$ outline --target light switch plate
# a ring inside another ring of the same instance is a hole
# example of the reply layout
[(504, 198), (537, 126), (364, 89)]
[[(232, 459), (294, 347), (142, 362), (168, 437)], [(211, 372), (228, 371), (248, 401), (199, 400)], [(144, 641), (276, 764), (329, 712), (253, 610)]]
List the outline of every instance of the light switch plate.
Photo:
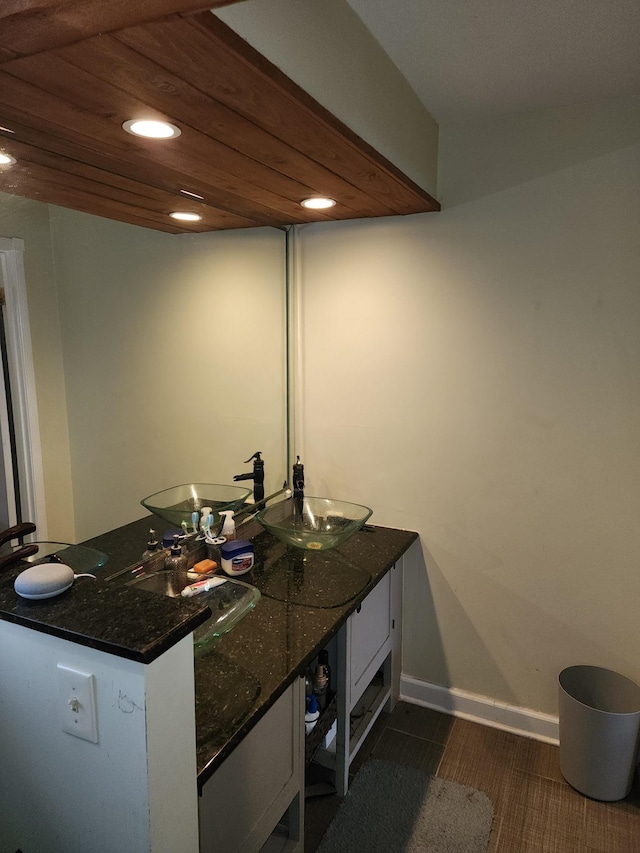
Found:
[(75, 736), (88, 740), (94, 743), (98, 742), (95, 696), (95, 680), (92, 674), (72, 669), (62, 664), (57, 664), (59, 711), (63, 731)]

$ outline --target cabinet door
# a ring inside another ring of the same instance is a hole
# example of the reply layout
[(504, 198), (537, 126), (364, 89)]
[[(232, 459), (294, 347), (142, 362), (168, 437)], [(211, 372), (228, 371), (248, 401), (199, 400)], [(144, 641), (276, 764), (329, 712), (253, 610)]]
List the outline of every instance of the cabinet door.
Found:
[(351, 687), (350, 710), (356, 704), (389, 650), (391, 637), (391, 572), (388, 572), (364, 600), (361, 606), (350, 618), (350, 677)]
[[(200, 853), (253, 853), (261, 848), (296, 795), (300, 795), (304, 762), (302, 750), (304, 733), (302, 710), (304, 682), (298, 678), (258, 723), (204, 786), (200, 802)], [(295, 842), (288, 849), (298, 849)], [(294, 842), (300, 839), (292, 832)]]

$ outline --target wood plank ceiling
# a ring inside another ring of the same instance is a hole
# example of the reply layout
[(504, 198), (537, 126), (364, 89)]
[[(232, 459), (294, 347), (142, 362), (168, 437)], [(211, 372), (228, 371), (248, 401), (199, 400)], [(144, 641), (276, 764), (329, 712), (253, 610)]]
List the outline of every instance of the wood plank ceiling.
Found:
[[(351, 131), (211, 13), (189, 11), (203, 4), (187, 0), (140, 0), (135, 4), (106, 4), (98, 0), (4, 0), (0, 18), (0, 150), (16, 159), (16, 164), (0, 168), (0, 190), (171, 233), (200, 231), (404, 214), (439, 210), (439, 203)], [(175, 140), (145, 140), (123, 132), (122, 122), (139, 117), (164, 119), (178, 125), (183, 133)], [(329, 196), (338, 202), (330, 211), (304, 210), (299, 201), (313, 195)], [(200, 214), (202, 220), (195, 223), (178, 223), (168, 217), (176, 209)], [(102, 7), (136, 7), (117, 18)], [(40, 27), (27, 18), (38, 12)], [(173, 11), (153, 21), (147, 17)], [(226, 0), (206, 6), (226, 5)]]

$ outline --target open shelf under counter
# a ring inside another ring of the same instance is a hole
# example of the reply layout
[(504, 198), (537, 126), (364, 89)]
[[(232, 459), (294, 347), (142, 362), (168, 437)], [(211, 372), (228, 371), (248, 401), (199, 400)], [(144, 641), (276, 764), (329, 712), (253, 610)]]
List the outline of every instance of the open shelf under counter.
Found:
[(338, 795), (344, 796), (348, 789), (350, 766), (382, 710), (391, 710), (398, 698), (401, 660), (402, 563), (397, 563), (380, 581), (352, 614), (337, 634), (332, 652), (336, 662), (337, 733), (334, 741), (326, 748), (320, 748), (315, 755), (316, 762), (335, 771), (335, 785)]

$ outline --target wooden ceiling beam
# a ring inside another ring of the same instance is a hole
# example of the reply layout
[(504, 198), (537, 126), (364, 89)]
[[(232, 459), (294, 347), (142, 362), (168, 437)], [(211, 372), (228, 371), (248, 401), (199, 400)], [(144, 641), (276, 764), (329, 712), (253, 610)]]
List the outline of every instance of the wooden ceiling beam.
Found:
[[(229, 227), (238, 227), (230, 223), (234, 217), (243, 222), (239, 227), (246, 227), (245, 223), (278, 227), (285, 221), (285, 217), (255, 201), (222, 191), (219, 187), (200, 178), (196, 179), (180, 170), (167, 167), (160, 169), (146, 157), (138, 155), (126, 156), (103, 145), (93, 148), (57, 135), (58, 128), (39, 121), (39, 127), (35, 128), (26, 123), (33, 118), (3, 109), (2, 114), (8, 118), (15, 135), (0, 131), (0, 149), (20, 159), (23, 151), (20, 144), (25, 143), (31, 148), (27, 158), (30, 162), (57, 163), (61, 173), (70, 172), (89, 175), (107, 185), (124, 186), (130, 181), (145, 186), (150, 193), (157, 189), (176, 200), (171, 209), (175, 209), (189, 197), (180, 194), (180, 189), (203, 196), (205, 205), (229, 215)], [(12, 193), (10, 177), (15, 168), (0, 170), (0, 191)], [(39, 196), (21, 192), (17, 193), (37, 200)]]
[(205, 13), (182, 16), (185, 26), (181, 26), (175, 19), (159, 21), (121, 31), (115, 37), (144, 55), (153, 57), (158, 64), (178, 75), (184, 74), (213, 98), (316, 162), (328, 165), (331, 170), (396, 214), (404, 214), (440, 210), (438, 202), (307, 93), (215, 15)]
[[(19, 162), (0, 171), (0, 190), (171, 233), (306, 223), (438, 211), (439, 203), (341, 122), (210, 12), (190, 14), (183, 12), (108, 33), (72, 40), (63, 46), (0, 62), (0, 147)], [(37, 14), (75, 15), (93, 5), (91, 0), (0, 0), (0, 24)], [(142, 117), (168, 120), (181, 128), (181, 136), (171, 140), (142, 139), (123, 132), (123, 121)], [(335, 198), (336, 206), (324, 211), (305, 210), (299, 203), (312, 194)], [(192, 225), (175, 224), (167, 215), (177, 208), (199, 213), (203, 220)], [(168, 8), (169, 0), (138, 0), (136, 10), (145, 16)], [(99, 1), (101, 7), (129, 8), (130, 0)], [(0, 56), (5, 31), (0, 25)], [(197, 7), (184, 1), (181, 9)]]
[[(62, 207), (75, 196), (85, 201), (92, 197), (103, 211), (112, 201), (114, 210), (126, 210), (132, 214), (137, 210), (137, 217), (168, 225), (175, 231), (205, 231), (219, 229), (256, 227), (264, 223), (223, 210), (195, 199), (179, 195), (138, 180), (117, 175), (75, 160), (26, 144), (13, 141), (12, 152), (18, 159), (18, 165), (10, 170), (0, 170), (0, 190), (41, 200), (44, 192), (50, 204), (57, 196)], [(177, 210), (196, 213), (202, 216), (201, 222), (184, 225), (170, 219), (168, 214)]]
[[(0, 80), (11, 75), (13, 85), (7, 84), (6, 102), (17, 108), (24, 103), (32, 116), (57, 124), (56, 136), (72, 140), (76, 135), (89, 148), (91, 139), (100, 140), (100, 148), (126, 159), (134, 158), (144, 160), (159, 174), (168, 168), (194, 180), (217, 187), (219, 192), (240, 199), (252, 196), (274, 215), (299, 216), (301, 211), (295, 199), (304, 198), (311, 190), (254, 159), (246, 156), (193, 128), (183, 126), (181, 138), (170, 142), (140, 139), (123, 132), (122, 125), (123, 120), (136, 117), (147, 105), (132, 92), (124, 93), (111, 86), (110, 81), (67, 65), (54, 53), (24, 58), (8, 65), (0, 75)], [(183, 187), (175, 186), (176, 193)], [(163, 113), (153, 117), (164, 118)]]
[(171, 234), (185, 233), (187, 229), (180, 226), (175, 227), (171, 224), (174, 220), (162, 221), (142, 215), (137, 208), (107, 203), (90, 193), (71, 191), (61, 186), (56, 187), (43, 183), (39, 177), (34, 177), (30, 180), (29, 175), (25, 173), (16, 188), (11, 190), (11, 194), (58, 206), (65, 207), (85, 213), (98, 216)]
[(234, 4), (240, 0), (150, 0), (1, 0), (0, 5), (0, 63), (21, 56), (25, 56), (70, 44), (101, 33), (107, 33), (176, 13), (202, 11)]
[[(122, 93), (127, 91), (137, 97), (139, 114), (150, 111), (146, 105), (151, 104), (161, 112), (159, 116), (208, 137), (240, 157), (249, 158), (250, 162), (242, 167), (242, 173), (256, 183), (283, 194), (295, 203), (312, 194), (324, 194), (340, 200), (340, 206), (350, 210), (352, 216), (386, 216), (394, 212), (380, 200), (364, 192), (324, 165), (300, 152), (272, 132), (247, 119), (212, 96), (201, 83), (200, 75), (174, 73), (165, 57), (170, 48), (170, 40), (165, 39), (152, 59), (129, 46), (115, 34), (103, 36), (56, 51), (55, 56), (74, 66), (76, 76), (81, 79), (96, 80), (102, 106), (122, 102)], [(260, 181), (255, 172), (257, 162), (269, 167)], [(217, 65), (215, 52), (208, 61), (212, 65)], [(182, 25), (174, 20), (171, 33)], [(138, 117), (130, 113), (122, 119)]]

